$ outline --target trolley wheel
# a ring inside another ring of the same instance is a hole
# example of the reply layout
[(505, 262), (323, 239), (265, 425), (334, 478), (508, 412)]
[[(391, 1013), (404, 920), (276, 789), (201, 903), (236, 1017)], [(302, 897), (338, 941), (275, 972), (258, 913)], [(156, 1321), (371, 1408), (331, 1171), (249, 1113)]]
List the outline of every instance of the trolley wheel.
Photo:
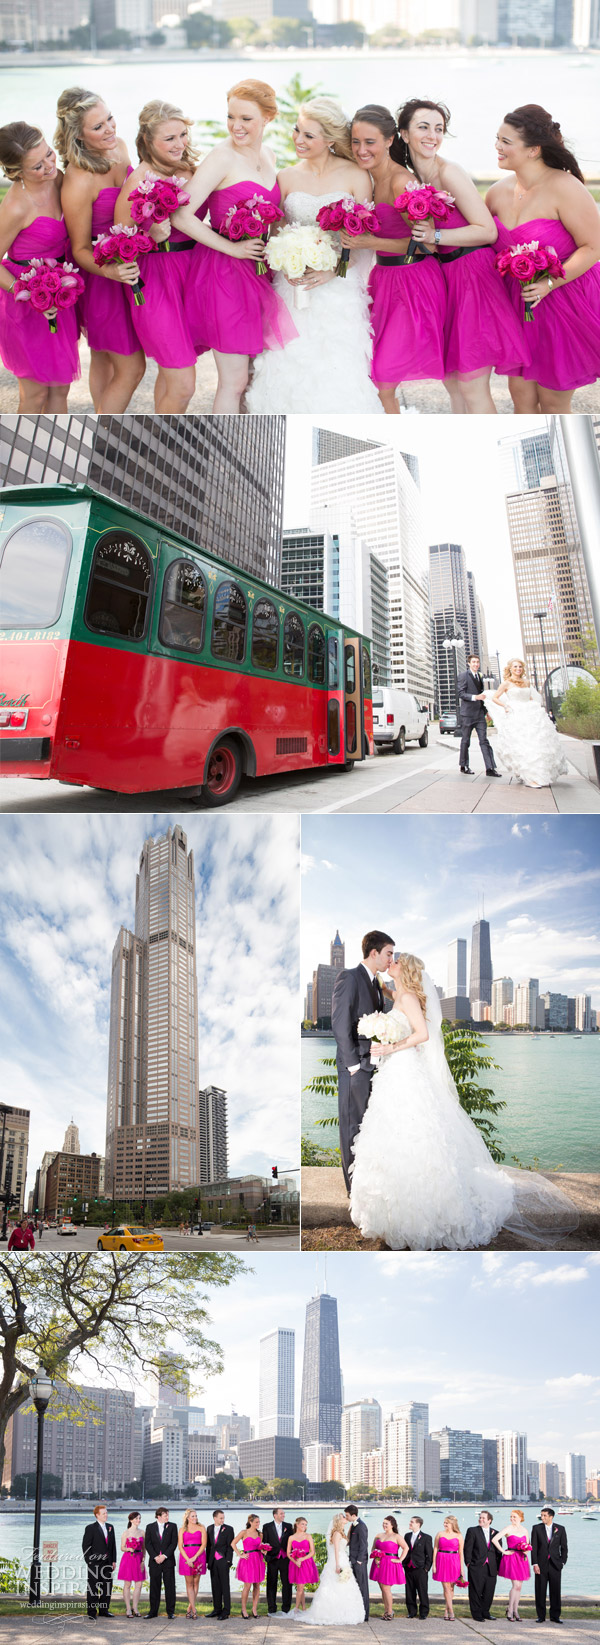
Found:
[(233, 798), (239, 786), (241, 778), (241, 760), (238, 746), (232, 739), (224, 737), (215, 746), (210, 756), (203, 791), (203, 801), (207, 806), (216, 807), (229, 803)]
[(392, 751), (396, 754), (401, 754), (405, 753), (406, 741), (405, 727), (401, 727), (396, 738), (394, 740), (392, 744)]
[(353, 758), (347, 758), (344, 763), (344, 770), (348, 772), (352, 771), (356, 765), (356, 760)]
[(419, 746), (424, 748), (428, 746), (428, 727), (426, 727), (422, 735), (419, 739)]

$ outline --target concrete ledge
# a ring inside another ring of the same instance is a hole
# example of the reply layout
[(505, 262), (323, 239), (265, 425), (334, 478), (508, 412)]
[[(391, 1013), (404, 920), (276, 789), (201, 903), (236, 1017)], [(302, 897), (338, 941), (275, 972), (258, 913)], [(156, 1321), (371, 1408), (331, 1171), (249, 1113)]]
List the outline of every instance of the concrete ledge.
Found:
[[(307, 1230), (347, 1227), (352, 1227), (343, 1175), (340, 1167), (306, 1167), (302, 1169), (301, 1202), (302, 1227)], [(564, 1189), (579, 1210), (580, 1222), (576, 1234), (567, 1236), (562, 1243), (565, 1249), (600, 1249), (600, 1173), (544, 1172), (540, 1174)], [(522, 1249), (521, 1242), (501, 1233), (496, 1243), (504, 1249)]]
[(561, 737), (561, 743), (564, 747), (565, 755), (568, 760), (582, 776), (598, 788), (598, 778), (592, 748), (591, 740), (580, 739), (560, 733)]

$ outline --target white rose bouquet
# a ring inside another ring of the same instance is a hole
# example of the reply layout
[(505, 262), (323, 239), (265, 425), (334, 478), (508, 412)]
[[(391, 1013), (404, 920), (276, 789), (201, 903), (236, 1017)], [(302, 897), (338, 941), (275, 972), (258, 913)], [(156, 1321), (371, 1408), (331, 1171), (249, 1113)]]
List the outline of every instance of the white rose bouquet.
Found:
[[(333, 271), (337, 268), (340, 253), (334, 247), (331, 235), (315, 225), (287, 224), (273, 237), (265, 249), (265, 255), (271, 269), (276, 272), (283, 272), (289, 280), (301, 279), (307, 269), (320, 272)], [(307, 307), (309, 300), (308, 292), (303, 288), (296, 288), (294, 295), (296, 308)]]
[(352, 1573), (349, 1567), (343, 1567), (340, 1572), (338, 1578), (339, 1582), (344, 1583), (348, 1582)]
[(405, 1037), (400, 1024), (391, 1013), (375, 1012), (362, 1016), (357, 1025), (358, 1033), (381, 1044), (397, 1044)]

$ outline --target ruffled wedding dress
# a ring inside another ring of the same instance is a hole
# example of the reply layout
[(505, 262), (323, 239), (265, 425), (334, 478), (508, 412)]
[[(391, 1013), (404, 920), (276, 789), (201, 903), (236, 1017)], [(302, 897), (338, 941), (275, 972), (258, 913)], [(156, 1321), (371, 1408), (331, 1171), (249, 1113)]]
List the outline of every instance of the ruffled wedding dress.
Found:
[(496, 729), (494, 751), (505, 771), (527, 786), (547, 786), (568, 771), (559, 736), (552, 722), (545, 711), (540, 694), (531, 686), (518, 687), (510, 686), (498, 703), (494, 702), (492, 694), (485, 693), (486, 710)]
[[(503, 1229), (518, 1236), (530, 1247), (553, 1247), (578, 1226), (578, 1214), (569, 1197), (539, 1174), (496, 1166), (479, 1131), (462, 1108), (445, 1056), (439, 997), (431, 979), (425, 974), (423, 980), (427, 1003), (428, 1042), (387, 1057), (375, 1075), (368, 1107), (354, 1143), (350, 1206), (352, 1220), (367, 1238), (382, 1238), (391, 1249), (431, 1250), (441, 1248), (462, 1250), (484, 1247)], [(406, 1039), (412, 1031), (406, 1016), (392, 1008)]]
[[(353, 253), (345, 278), (336, 277), (309, 291), (306, 307), (295, 307), (295, 289), (281, 272), (274, 274), (274, 287), (291, 312), (298, 335), (281, 349), (267, 351), (255, 359), (253, 380), (245, 401), (251, 413), (383, 413), (383, 408), (370, 374), (372, 346), (367, 281), (372, 259), (370, 252)], [(340, 190), (319, 196), (295, 190), (284, 200), (287, 223), (315, 224), (318, 209), (340, 198)]]
[[(293, 1613), (294, 1620), (314, 1625), (357, 1625), (365, 1622), (364, 1603), (350, 1564), (347, 1541), (341, 1541), (337, 1561), (334, 1547), (330, 1540), (331, 1524), (327, 1533), (327, 1562), (322, 1571), (318, 1587), (308, 1610)], [(341, 1576), (337, 1574), (336, 1563), (340, 1565)]]

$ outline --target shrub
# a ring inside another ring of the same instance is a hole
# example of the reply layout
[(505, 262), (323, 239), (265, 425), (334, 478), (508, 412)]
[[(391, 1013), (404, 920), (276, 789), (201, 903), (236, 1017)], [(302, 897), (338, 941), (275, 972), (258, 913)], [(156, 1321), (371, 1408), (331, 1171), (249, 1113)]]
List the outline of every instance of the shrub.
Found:
[(567, 734), (582, 739), (600, 737), (600, 682), (592, 686), (580, 678), (566, 693), (558, 717), (559, 728)]

